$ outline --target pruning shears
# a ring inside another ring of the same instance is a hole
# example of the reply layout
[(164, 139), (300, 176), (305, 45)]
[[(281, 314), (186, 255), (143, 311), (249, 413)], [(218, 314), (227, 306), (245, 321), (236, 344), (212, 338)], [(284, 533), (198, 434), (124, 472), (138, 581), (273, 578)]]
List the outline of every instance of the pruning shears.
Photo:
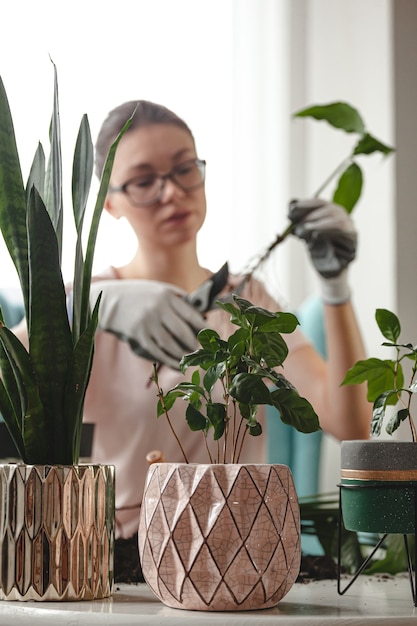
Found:
[(228, 263), (226, 262), (221, 268), (195, 290), (186, 296), (185, 300), (201, 313), (205, 313), (215, 307), (215, 302), (218, 298), (219, 295), (227, 285), (229, 274)]

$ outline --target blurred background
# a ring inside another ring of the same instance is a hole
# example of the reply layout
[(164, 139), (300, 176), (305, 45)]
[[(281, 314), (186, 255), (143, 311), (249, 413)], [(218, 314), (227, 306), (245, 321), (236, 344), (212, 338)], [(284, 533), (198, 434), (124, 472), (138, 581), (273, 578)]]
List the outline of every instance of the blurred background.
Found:
[[(369, 131), (382, 141), (397, 148), (395, 156), (384, 159), (378, 155), (361, 158), (365, 179), (362, 197), (353, 214), (359, 233), (359, 253), (350, 273), (355, 303), (369, 353), (378, 354), (381, 339), (374, 320), (375, 307), (386, 307), (398, 313), (403, 321), (403, 340), (413, 341), (417, 316), (417, 293), (415, 282), (417, 227), (417, 2), (413, 0), (151, 0), (72, 0), (71, 4), (49, 0), (17, 0), (2, 7), (2, 36), (0, 40), (0, 71), (11, 105), (23, 173), (26, 178), (39, 139), (48, 151), (48, 132), (53, 96), (53, 59), (58, 71), (66, 196), (66, 244), (64, 274), (72, 279), (71, 162), (81, 116), (88, 114), (93, 140), (109, 110), (127, 99), (149, 99), (166, 105), (184, 118), (194, 132), (199, 156), (207, 160), (208, 217), (199, 239), (201, 261), (215, 271), (226, 259), (237, 272), (261, 252), (286, 225), (289, 199), (311, 196), (346, 155), (356, 140), (321, 123), (292, 118), (292, 114), (305, 106), (343, 100), (359, 109)], [(318, 289), (302, 243), (291, 239), (277, 249), (264, 271), (271, 289), (284, 305), (294, 310)], [(103, 214), (94, 268), (127, 262), (135, 245), (126, 225)], [(334, 441), (328, 441), (322, 472), (323, 489), (334, 488), (338, 470), (338, 449)], [(0, 286), (17, 285), (17, 279), (4, 245), (0, 245)], [(330, 200), (334, 188), (330, 186), (322, 195)], [(93, 201), (98, 184), (95, 180), (91, 195)]]

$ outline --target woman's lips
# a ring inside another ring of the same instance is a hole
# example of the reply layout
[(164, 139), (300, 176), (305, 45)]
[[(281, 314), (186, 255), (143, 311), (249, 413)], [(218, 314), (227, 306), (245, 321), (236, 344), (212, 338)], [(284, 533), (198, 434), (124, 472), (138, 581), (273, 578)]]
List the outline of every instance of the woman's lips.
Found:
[(165, 219), (165, 223), (170, 224), (178, 224), (182, 223), (187, 220), (190, 215), (190, 212), (183, 212), (179, 213), (176, 213)]

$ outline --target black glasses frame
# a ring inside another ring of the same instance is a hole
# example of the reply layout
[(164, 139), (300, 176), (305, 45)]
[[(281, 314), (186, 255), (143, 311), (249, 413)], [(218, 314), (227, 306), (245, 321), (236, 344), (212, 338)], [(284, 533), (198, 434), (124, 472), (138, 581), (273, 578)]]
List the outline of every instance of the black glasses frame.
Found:
[[(175, 183), (178, 187), (184, 191), (191, 191), (204, 185), (206, 168), (206, 160), (198, 159), (191, 159), (176, 166), (169, 172), (162, 175), (154, 174), (156, 180), (160, 180), (160, 187), (154, 199), (143, 202), (139, 202), (133, 199), (129, 192), (128, 188), (131, 183), (138, 179), (138, 175), (130, 179), (123, 184), (117, 187), (109, 186), (109, 193), (122, 193), (126, 194), (131, 202), (136, 206), (144, 207), (152, 205), (159, 201), (167, 180), (170, 180)], [(188, 163), (194, 163), (200, 171), (202, 178), (197, 184), (190, 186), (185, 186), (176, 179), (176, 171), (182, 166), (186, 165)]]

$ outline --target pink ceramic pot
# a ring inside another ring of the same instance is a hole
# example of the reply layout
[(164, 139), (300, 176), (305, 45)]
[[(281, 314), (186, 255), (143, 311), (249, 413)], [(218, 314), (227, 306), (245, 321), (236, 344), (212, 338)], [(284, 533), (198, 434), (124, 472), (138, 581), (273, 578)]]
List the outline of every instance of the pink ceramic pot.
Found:
[(193, 610), (225, 611), (238, 610), (253, 610), (275, 606), (287, 593), (298, 576), (301, 558), (299, 508), (291, 472), (286, 465), (221, 465), (156, 463), (149, 468), (142, 505), (139, 532), (139, 550), (143, 573), (148, 584), (159, 599), (169, 607)]

